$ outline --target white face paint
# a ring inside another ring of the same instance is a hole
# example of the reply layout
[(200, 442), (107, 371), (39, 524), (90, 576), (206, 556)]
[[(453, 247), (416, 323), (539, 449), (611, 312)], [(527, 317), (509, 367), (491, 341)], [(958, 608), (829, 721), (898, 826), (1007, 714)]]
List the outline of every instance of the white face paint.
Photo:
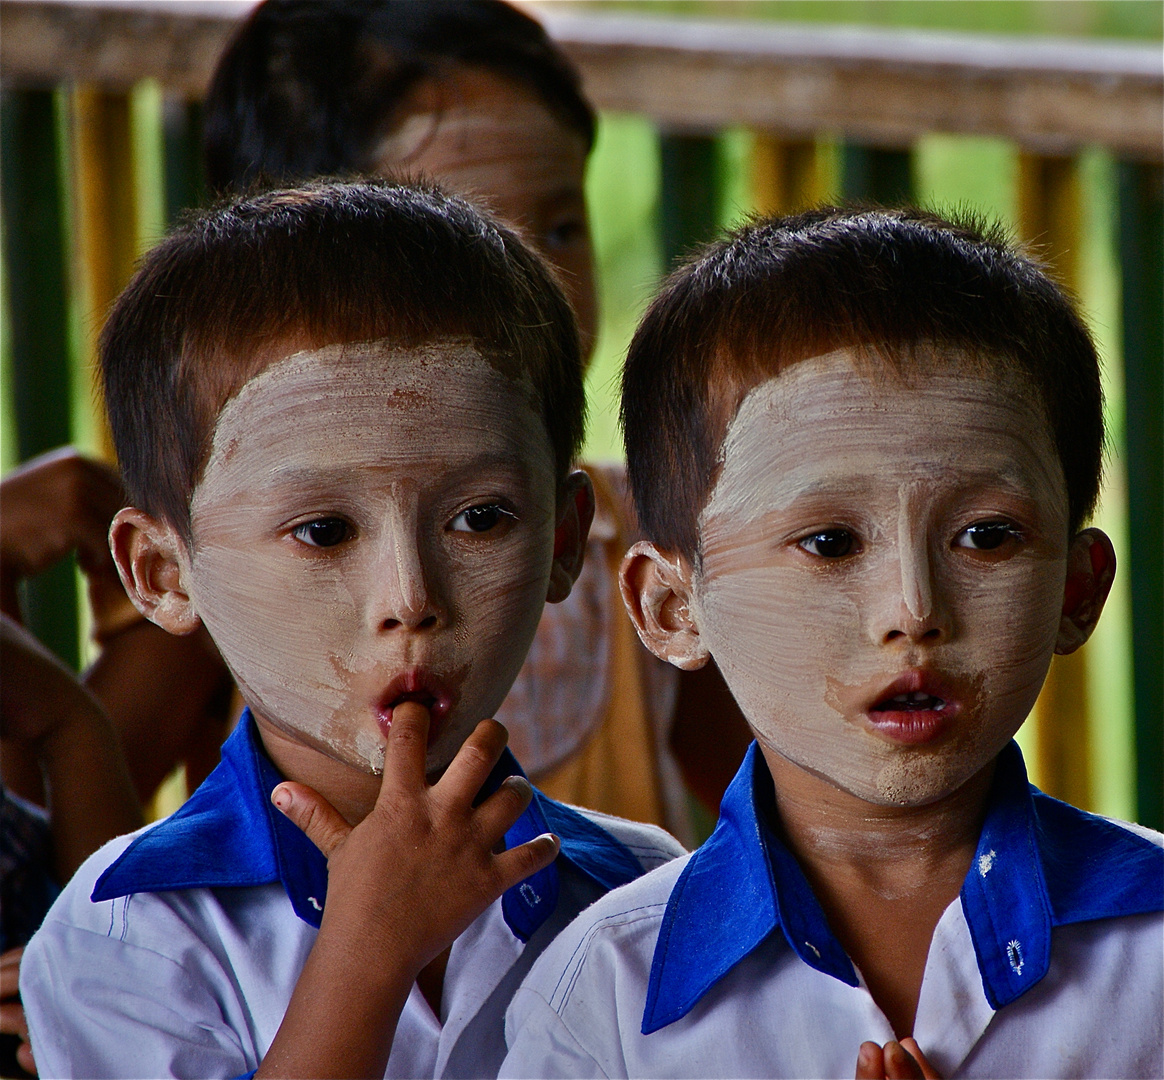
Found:
[(392, 707), (406, 698), (425, 701), (432, 714), (428, 769), (445, 766), (478, 721), (492, 715), (510, 688), (538, 624), (550, 577), (555, 519), (554, 456), (530, 387), (487, 362), (468, 344), (449, 342), (402, 350), (379, 343), (339, 346), (295, 354), (269, 367), (245, 385), (220, 413), (209, 460), (192, 500), (193, 552), (183, 570), (190, 596), (254, 712), (295, 739), (363, 771), (379, 771)]
[(700, 520), (702, 564), (695, 577), (693, 614), (701, 634), (767, 754), (773, 753), (871, 803), (922, 806), (955, 790), (991, 762), (1033, 706), (1051, 660), (1063, 602), (1068, 537), (1066, 484), (1042, 409), (1021, 377), (1000, 371), (977, 377), (954, 360), (901, 380), (858, 373), (847, 350), (797, 364), (748, 393), (725, 437), (722, 472)]
[(597, 309), (593, 277), (592, 252), (584, 194), (587, 147), (582, 134), (554, 115), (530, 88), (481, 68), (456, 67), (414, 88), (406, 118), (384, 139), (374, 156), (376, 171), (390, 175), (402, 169), (432, 178), (450, 190), (471, 198), (481, 198), (504, 220), (519, 227), (532, 245), (562, 273), (562, 281), (574, 308), (587, 350), (597, 330)]

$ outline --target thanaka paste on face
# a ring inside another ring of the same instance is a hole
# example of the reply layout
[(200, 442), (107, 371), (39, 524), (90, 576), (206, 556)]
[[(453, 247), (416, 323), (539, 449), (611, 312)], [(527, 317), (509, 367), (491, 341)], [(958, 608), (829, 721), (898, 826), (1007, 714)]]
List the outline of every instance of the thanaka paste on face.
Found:
[[(700, 519), (701, 560), (693, 579), (692, 613), (702, 641), (715, 659), (763, 748), (867, 801), (884, 805), (925, 805), (955, 790), (990, 763), (1023, 721), (1041, 688), (1054, 648), (1063, 598), (1068, 536), (1066, 486), (1042, 407), (1022, 377), (1001, 367), (978, 375), (936, 356), (926, 370), (878, 378), (857, 370), (847, 350), (796, 364), (748, 393), (723, 440), (722, 471)], [(900, 676), (921, 671), (941, 684), (957, 705), (936, 737), (904, 744), (870, 722), (868, 713)], [(975, 522), (1011, 520), (1022, 530), (1022, 543), (995, 554), (967, 549), (959, 540)], [(828, 529), (844, 528), (858, 538), (860, 550), (845, 558), (827, 559), (805, 550), (799, 542)]]
[[(381, 343), (335, 346), (297, 353), (268, 367), (245, 385), (220, 413), (207, 465), (190, 504), (193, 547), (181, 568), (194, 606), (221, 651), (248, 704), (258, 716), (298, 740), (362, 771), (380, 771), (385, 740), (379, 721), (394, 679), (421, 671), (448, 700), (433, 712), (436, 731), (429, 749), (428, 770), (444, 767), (479, 720), (494, 713), (515, 677), (538, 623), (550, 575), (555, 517), (554, 456), (530, 384), (481, 357), (469, 343), (445, 342), (408, 349)], [(352, 533), (343, 543), (319, 548), (294, 535), (296, 527), (328, 517), (348, 522)], [(506, 509), (495, 529), (478, 533), (464, 530), (464, 510), (494, 503)]]
[(450, 191), (481, 200), (504, 220), (522, 229), (531, 244), (562, 272), (562, 283), (571, 300), (586, 346), (594, 340), (597, 319), (591, 253), (583, 188), (587, 153), (584, 137), (557, 117), (535, 93), (523, 85), (482, 68), (458, 67), (419, 85), (412, 94), (411, 112), (385, 137), (373, 155), (374, 172), (391, 176), (402, 170), (432, 178)]

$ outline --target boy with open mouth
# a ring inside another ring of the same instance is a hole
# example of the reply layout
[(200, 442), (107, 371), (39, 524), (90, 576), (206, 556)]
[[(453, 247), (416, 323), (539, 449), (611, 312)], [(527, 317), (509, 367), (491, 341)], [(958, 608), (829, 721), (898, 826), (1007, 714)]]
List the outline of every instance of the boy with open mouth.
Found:
[(51, 1076), (494, 1075), (503, 1055), (502, 1011), (522, 975), (555, 932), (595, 897), (681, 850), (663, 831), (602, 816), (599, 822), (532, 792), (492, 717), (520, 668), (545, 602), (565, 599), (578, 573), (594, 500), (586, 474), (571, 470), (583, 425), (582, 368), (575, 320), (551, 273), (511, 232), (439, 190), (380, 183), (323, 183), (225, 204), (180, 229), (150, 253), (112, 313), (102, 341), (103, 387), (131, 504), (115, 517), (109, 540), (127, 591), (146, 617), (176, 635), (207, 626), (249, 706), (214, 772), (175, 816), (100, 850), (73, 878), (23, 958), (21, 987), (38, 1068)]
[(825, 210), (745, 226), (675, 273), (647, 314), (629, 351), (622, 394), (628, 468), (645, 535), (622, 563), (623, 595), (644, 644), (681, 669), (716, 661), (757, 739), (724, 799), (715, 834), (697, 851), (596, 902), (540, 959), (510, 1008), (505, 1076), (1018, 1077), (1159, 1076), (1163, 1065), (1162, 1024), (1164, 862), (1160, 834), (1089, 815), (1029, 788), (1014, 735), (1036, 700), (1053, 655), (1075, 651), (1094, 629), (1115, 572), (1114, 550), (1102, 531), (1083, 527), (1099, 492), (1104, 427), (1098, 360), (1086, 328), (1050, 278), (993, 233), (917, 211)]

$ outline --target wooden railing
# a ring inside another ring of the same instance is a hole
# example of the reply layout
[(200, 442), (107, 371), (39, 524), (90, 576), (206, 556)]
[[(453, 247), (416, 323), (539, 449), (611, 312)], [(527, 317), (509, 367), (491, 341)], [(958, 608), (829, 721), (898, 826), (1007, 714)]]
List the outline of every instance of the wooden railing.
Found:
[[(1160, 828), (1164, 815), (1162, 716), (1164, 712), (1162, 399), (1161, 163), (1164, 158), (1164, 70), (1159, 46), (743, 23), (725, 24), (574, 12), (551, 4), (530, 6), (583, 72), (587, 93), (601, 110), (642, 114), (661, 129), (661, 245), (668, 260), (716, 227), (715, 136), (741, 124), (756, 132), (751, 153), (757, 208), (788, 212), (825, 195), (815, 146), (822, 135), (841, 142), (841, 194), (890, 202), (911, 197), (910, 147), (931, 132), (1000, 137), (1019, 148), (1019, 226), (1025, 238), (1038, 241), (1065, 284), (1080, 292), (1078, 158), (1087, 147), (1102, 146), (1117, 158), (1130, 565), (1133, 633), (1138, 817)], [(22, 458), (68, 438), (68, 309), (82, 295), (81, 353), (90, 357), (98, 316), (124, 284), (142, 236), (143, 208), (133, 202), (132, 93), (152, 79), (173, 97), (166, 127), (168, 210), (196, 199), (196, 105), (218, 56), (249, 3), (67, 0), (0, 0), (0, 70), (4, 83), (4, 190), (6, 271), (18, 453)], [(1037, 775), (1044, 788), (1084, 805), (1091, 804), (1089, 745), (1098, 721), (1087, 716), (1087, 651), (1057, 662), (1036, 712)], [(68, 614), (70, 581), (60, 580), (55, 608), (67, 612), (56, 643), (63, 653), (78, 633)], [(62, 135), (60, 86), (69, 86), (67, 128)], [(53, 600), (41, 596), (50, 639)]]

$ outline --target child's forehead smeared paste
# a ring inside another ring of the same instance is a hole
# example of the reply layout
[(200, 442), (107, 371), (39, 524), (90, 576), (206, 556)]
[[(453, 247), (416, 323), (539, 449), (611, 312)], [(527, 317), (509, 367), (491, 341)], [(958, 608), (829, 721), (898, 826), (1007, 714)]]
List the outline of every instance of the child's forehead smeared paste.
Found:
[(556, 488), (554, 456), (530, 383), (481, 355), (468, 343), (451, 341), (404, 349), (384, 342), (328, 347), (296, 353), (267, 367), (228, 402), (218, 418), (212, 449), (191, 503), (192, 548), (183, 567), (192, 600), (257, 716), (337, 759), (371, 771), (383, 760), (383, 718), (405, 693), (424, 699), (434, 715), (429, 767), (443, 766), (478, 720), (494, 713), (515, 675), (538, 620), (550, 571)]
[(1038, 692), (1055, 646), (1068, 547), (1067, 498), (1062, 467), (1038, 395), (1007, 365), (967, 368), (954, 353), (944, 361), (939, 348), (925, 370), (908, 365), (903, 379), (859, 370), (848, 349), (797, 363), (748, 392), (723, 440), (721, 472), (699, 520), (701, 562), (695, 573), (693, 611), (703, 644), (714, 656), (767, 754), (773, 752), (874, 803), (926, 803), (948, 793), (990, 762), (1023, 721)]

